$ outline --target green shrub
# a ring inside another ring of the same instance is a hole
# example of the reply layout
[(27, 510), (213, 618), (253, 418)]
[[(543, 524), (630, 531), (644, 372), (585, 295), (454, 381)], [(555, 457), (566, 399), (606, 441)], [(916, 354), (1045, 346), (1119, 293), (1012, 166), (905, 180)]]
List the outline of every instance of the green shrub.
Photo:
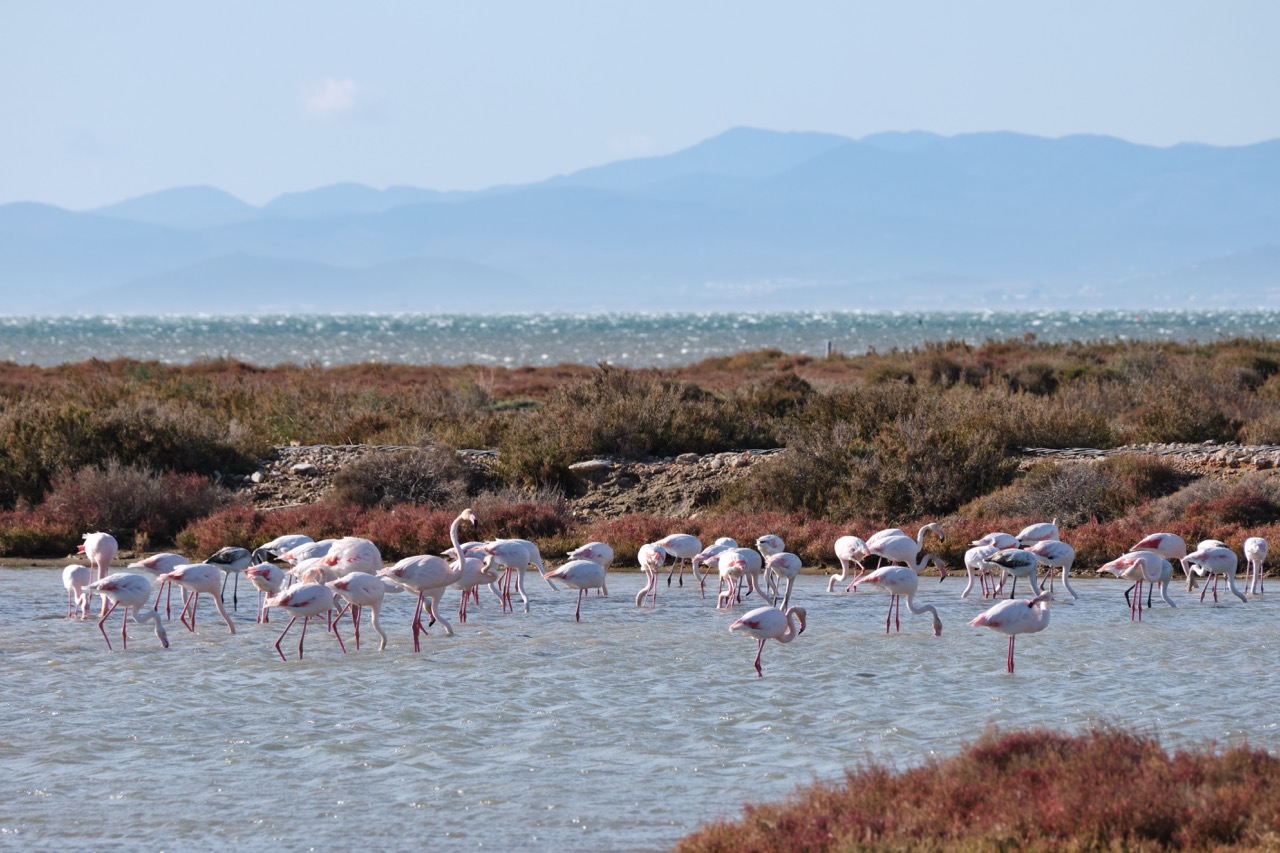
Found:
[(444, 507), (465, 505), (469, 495), (478, 491), (479, 479), (472, 468), (451, 448), (438, 445), (391, 452), (371, 452), (338, 471), (325, 501), (339, 506), (388, 507), (399, 504), (423, 504)]

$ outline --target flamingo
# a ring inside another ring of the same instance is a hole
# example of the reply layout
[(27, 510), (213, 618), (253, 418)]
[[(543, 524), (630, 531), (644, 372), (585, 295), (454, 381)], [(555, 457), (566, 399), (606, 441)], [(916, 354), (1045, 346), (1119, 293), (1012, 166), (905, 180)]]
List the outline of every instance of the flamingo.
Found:
[(503, 610), (514, 609), (511, 602), (510, 587), (514, 576), (516, 590), (522, 600), (524, 612), (529, 613), (529, 601), (524, 589), (523, 576), (529, 565), (529, 553), (523, 542), (516, 540), (495, 540), (483, 546), (483, 552), (494, 557), (499, 565), (505, 570), (502, 585), (502, 594)]
[(1059, 521), (1055, 517), (1052, 522), (1046, 522), (1030, 525), (1022, 529), (1015, 537), (1021, 546), (1047, 540), (1056, 540), (1060, 538)]
[[(786, 589), (780, 609), (786, 611), (795, 581), (802, 568), (802, 562), (798, 555), (790, 552), (782, 551), (768, 556), (765, 560), (766, 569), (787, 579)], [(777, 606), (775, 595), (774, 605)]]
[(1250, 579), (1248, 587), (1248, 594), (1264, 595), (1263, 580), (1264, 563), (1268, 553), (1269, 547), (1267, 540), (1261, 537), (1249, 537), (1244, 541), (1243, 550), (1246, 558), (1247, 568), (1250, 573)]
[[(548, 573), (553, 577), (562, 581), (571, 588), (577, 589), (579, 593), (575, 615), (575, 621), (580, 621), (580, 610), (583, 597), (590, 588), (603, 589), (606, 583), (607, 571), (605, 566), (593, 560), (577, 559), (568, 562)], [(643, 598), (643, 591), (639, 597)]]
[(1016, 590), (1016, 582), (1019, 577), (1026, 577), (1034, 587), (1038, 575), (1039, 559), (1036, 555), (1022, 549), (1013, 548), (1002, 550), (986, 558), (986, 561), (999, 567), (1002, 572), (1002, 577), (996, 593), (1002, 592), (1005, 573), (1012, 575), (1014, 579), (1011, 588), (1010, 600), (1014, 597)]
[[(759, 677), (763, 676), (761, 660), (764, 645), (767, 639), (774, 639), (782, 643), (789, 643), (806, 629), (806, 609), (795, 605), (784, 612), (772, 606), (765, 606), (750, 611), (729, 625), (729, 632), (742, 631), (758, 639), (758, 651), (754, 664)], [(798, 623), (798, 627), (793, 620), (793, 616)]]
[(356, 537), (345, 537), (336, 542), (320, 560), (324, 565), (334, 568), (340, 576), (355, 572), (375, 574), (383, 567), (380, 551), (374, 543), (367, 539)]
[[(432, 555), (423, 555), (405, 558), (391, 567), (380, 570), (377, 575), (419, 593), (412, 624), (415, 652), (420, 652), (420, 635), (425, 632), (421, 619), (424, 608), (429, 612), (431, 625), (438, 621), (444, 626), (446, 635), (453, 636), (452, 626), (438, 613), (438, 605), (447, 587), (461, 579), (464, 573), (460, 566), (449, 565), (443, 558)], [(476, 516), (470, 508), (463, 510), (450, 525), (450, 539), (456, 553), (463, 553), (458, 536), (458, 529), (463, 521), (476, 525)]]
[[(614, 558), (614, 551), (608, 544), (598, 541), (592, 541), (566, 554), (571, 559), (584, 559), (596, 562), (607, 572), (611, 565)], [(597, 595), (607, 596), (607, 586), (602, 585), (597, 591)]]
[(677, 533), (668, 535), (658, 540), (654, 544), (661, 546), (673, 561), (673, 567), (667, 578), (667, 585), (670, 586), (672, 576), (679, 568), (678, 586), (683, 587), (683, 567), (680, 563), (686, 559), (692, 560), (702, 549), (702, 544), (698, 538), (689, 534)]
[(994, 546), (1000, 550), (1019, 547), (1019, 542), (1017, 538), (1010, 534), (1002, 532), (990, 532), (979, 539), (973, 541), (969, 544), (974, 547), (989, 546)]
[(301, 546), (315, 543), (311, 537), (304, 534), (285, 534), (262, 544), (257, 550), (267, 550), (274, 558), (282, 558), (283, 554)]
[(702, 596), (705, 600), (705, 579), (708, 573), (698, 573), (699, 565), (707, 563), (729, 548), (737, 548), (737, 543), (730, 539), (726, 542), (719, 541), (703, 549), (691, 559), (691, 566), (694, 577), (698, 580)]
[(1039, 633), (1050, 623), (1050, 613), (1048, 605), (1053, 595), (1049, 593), (1023, 600), (1002, 600), (969, 622), (970, 625), (990, 628), (1008, 636), (1007, 670), (1011, 675), (1014, 671), (1014, 648), (1017, 635), (1025, 633)]
[[(1236, 587), (1235, 580), (1238, 563), (1237, 555), (1231, 549), (1220, 544), (1206, 544), (1206, 542), (1200, 542), (1196, 551), (1187, 555), (1186, 559), (1188, 564), (1193, 566), (1198, 575), (1212, 575), (1214, 579), (1213, 585), (1214, 603), (1218, 602), (1217, 591), (1218, 580), (1222, 577), (1226, 578), (1231, 592), (1246, 604), (1248, 600)], [(1205, 594), (1208, 590), (1207, 582), (1200, 598), (1202, 602)]]
[(866, 571), (862, 561), (870, 554), (867, 542), (854, 535), (846, 535), (838, 538), (834, 544), (834, 551), (842, 569), (840, 575), (833, 575), (829, 578), (827, 592), (833, 592), (834, 586), (837, 582), (843, 582), (849, 578), (850, 564), (856, 564), (859, 569), (859, 573), (845, 590), (855, 589), (858, 581)]
[(387, 636), (380, 623), (380, 611), (383, 599), (388, 590), (388, 585), (400, 588), (387, 579), (363, 572), (353, 572), (326, 584), (336, 596), (344, 600), (344, 604), (335, 617), (333, 623), (333, 631), (337, 635), (339, 622), (343, 613), (349, 608), (351, 612), (357, 651), (360, 647), (360, 633), (359, 629), (361, 612), (364, 607), (369, 607), (371, 625), (381, 639), (379, 651), (386, 650)]
[[(456, 561), (451, 562), (451, 567), (462, 569), (458, 580), (451, 584), (451, 588), (460, 590), (462, 594), (459, 605), (459, 619), (462, 624), (467, 621), (468, 598), (474, 596), (477, 606), (479, 602), (478, 586), (486, 585), (493, 589), (500, 577), (492, 567), (496, 559), (491, 555), (486, 555), (481, 559), (467, 554), (467, 548), (464, 544), (463, 549), (464, 556), (460, 564)], [(501, 593), (496, 594), (501, 598)]]
[[(1167, 562), (1158, 554), (1148, 551), (1135, 551), (1126, 554), (1105, 564), (1098, 569), (1098, 573), (1111, 573), (1134, 581), (1136, 590), (1133, 602), (1130, 605), (1132, 622), (1135, 613), (1138, 621), (1142, 621), (1142, 607), (1141, 596), (1143, 582), (1158, 582), (1163, 572), (1162, 562)], [(1172, 604), (1166, 596), (1166, 601)]]
[[(168, 552), (164, 552), (128, 564), (127, 568), (142, 569), (156, 579), (161, 575), (172, 570), (178, 566), (190, 564), (189, 559), (185, 555)], [(152, 609), (157, 609), (161, 594), (168, 590), (169, 594), (166, 598), (166, 619), (171, 619), (171, 598), (172, 584), (168, 581), (161, 581), (158, 586), (156, 599)]]
[(646, 584), (636, 596), (636, 606), (640, 608), (646, 595), (652, 593), (651, 606), (656, 606), (657, 582), (657, 574), (665, 562), (667, 555), (666, 549), (661, 545), (655, 542), (642, 545), (637, 556), (640, 568), (646, 574)]
[(1069, 580), (1069, 574), (1075, 555), (1074, 548), (1065, 542), (1050, 539), (1037, 542), (1023, 549), (1035, 556), (1040, 564), (1048, 568), (1049, 590), (1051, 594), (1054, 590), (1053, 583), (1053, 570), (1061, 567), (1064, 586), (1074, 599), (1079, 599), (1078, 595), (1070, 585)]
[[(279, 646), (299, 616), (305, 619), (299, 642), (299, 660), (303, 659), (306, 628), (310, 618), (333, 609), (335, 602), (334, 592), (328, 585), (315, 583), (302, 583), (289, 588), (278, 594), (267, 599), (266, 606), (270, 608), (279, 608), (292, 614), (289, 622), (274, 645), (283, 660), (287, 660)], [(344, 654), (346, 654), (345, 646), (338, 632), (333, 632)]]
[(1181, 536), (1172, 533), (1160, 532), (1146, 536), (1131, 548), (1129, 552), (1144, 551), (1156, 553), (1168, 560), (1179, 560), (1186, 576), (1188, 592), (1194, 589), (1194, 575), (1186, 560), (1187, 548), (1185, 541)]
[[(1168, 595), (1169, 586), (1172, 581), (1173, 569), (1169, 560), (1160, 556), (1160, 570), (1159, 577), (1148, 585), (1147, 608), (1151, 609), (1154, 589), (1160, 588), (1162, 599), (1170, 606), (1176, 608), (1176, 604)], [(1136, 588), (1136, 581), (1125, 593), (1126, 604), (1131, 606), (1130, 595)]]
[[(969, 548), (964, 555), (964, 561), (968, 577), (968, 582), (962, 593), (961, 598), (967, 598), (974, 583), (975, 572), (981, 584), (984, 599), (989, 598), (988, 579), (993, 572), (989, 558), (1001, 550), (998, 546), (990, 543)], [(992, 582), (991, 596), (994, 596), (994, 582)]]
[(152, 583), (148, 576), (126, 573), (113, 573), (105, 578), (89, 584), (87, 590), (101, 595), (111, 602), (97, 623), (110, 651), (111, 645), (104, 628), (105, 621), (119, 604), (124, 606), (122, 628), (122, 645), (127, 650), (127, 625), (131, 609), (135, 621), (141, 623), (154, 620), (156, 635), (164, 648), (169, 648), (169, 640), (157, 610), (139, 610), (149, 602)]
[(901, 598), (905, 595), (909, 611), (914, 614), (931, 613), (934, 636), (941, 636), (942, 624), (936, 608), (932, 605), (917, 606), (914, 602), (914, 596), (918, 589), (919, 575), (910, 566), (886, 566), (871, 572), (859, 583), (887, 591), (891, 596), (886, 622), (886, 633), (889, 632), (890, 619), (893, 620), (897, 630), (901, 630), (896, 615), (895, 604), (900, 612)]
[[(178, 566), (159, 576), (157, 580), (174, 582), (192, 594), (186, 597), (180, 620), (194, 633), (196, 612), (199, 596), (202, 592), (209, 594), (220, 614), (226, 623), (231, 634), (235, 634), (235, 626), (220, 597), (219, 579), (224, 576), (218, 567), (205, 563)], [(189, 608), (192, 620), (187, 624), (186, 617)]]
[(937, 523), (930, 523), (921, 527), (915, 539), (903, 534), (878, 534), (867, 542), (869, 553), (894, 563), (903, 563), (918, 573), (931, 562), (935, 563), (945, 575), (945, 568), (940, 557), (933, 554), (920, 555), (926, 531), (934, 531), (942, 541), (945, 537), (942, 529)]
[(246, 568), (245, 572), (251, 583), (258, 590), (257, 617), (257, 623), (262, 624), (269, 623), (269, 612), (264, 603), (264, 596), (270, 597), (280, 592), (288, 575), (283, 569), (271, 563), (265, 563)]
[(718, 569), (720, 577), (720, 589), (717, 599), (717, 609), (724, 608), (740, 601), (739, 588), (744, 577), (748, 585), (747, 595), (760, 589), (760, 573), (763, 567), (763, 558), (756, 550), (748, 548), (729, 548), (718, 555)]
[(226, 582), (234, 573), (235, 581), (233, 588), (233, 610), (238, 610), (238, 580), (240, 575), (252, 560), (252, 553), (248, 549), (232, 546), (228, 546), (220, 549), (208, 558), (204, 563), (218, 567), (224, 574), (222, 586), (219, 595), (224, 595)]
[(77, 564), (70, 564), (63, 569), (62, 580), (67, 593), (68, 600), (67, 619), (75, 618), (75, 613), (78, 608), (80, 620), (87, 618), (89, 595), (83, 590), (90, 582), (90, 571), (88, 567)]
[(330, 550), (340, 540), (334, 539), (324, 539), (295, 546), (277, 555), (280, 559), (295, 565), (303, 560), (327, 556)]
[[(118, 552), (118, 544), (116, 540), (111, 534), (103, 532), (93, 532), (82, 535), (83, 542), (78, 546), (78, 552), (84, 553), (90, 564), (92, 581), (105, 579), (111, 564)], [(100, 616), (107, 611), (107, 599), (105, 594), (101, 599)], [(96, 578), (92, 576), (96, 569)]]

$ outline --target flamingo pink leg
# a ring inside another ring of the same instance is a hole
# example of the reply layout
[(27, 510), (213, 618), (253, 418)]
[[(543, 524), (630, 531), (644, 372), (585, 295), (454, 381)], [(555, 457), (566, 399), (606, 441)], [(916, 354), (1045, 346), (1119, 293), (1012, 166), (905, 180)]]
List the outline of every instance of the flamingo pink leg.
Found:
[(112, 601), (109, 606), (105, 607), (98, 623), (98, 626), (107, 644), (109, 650), (113, 650), (104, 628), (104, 623), (116, 606), (116, 602)]
[(1011, 634), (1009, 638), (1008, 650), (1007, 669), (1009, 673), (1014, 673), (1014, 644), (1017, 636)]
[(758, 642), (758, 652), (755, 660), (754, 665), (758, 673), (758, 677), (763, 677), (761, 659), (763, 650), (765, 643), (765, 638), (761, 637)]
[(283, 640), (296, 621), (297, 617), (296, 616), (291, 618), (288, 624), (278, 639), (275, 645), (276, 648), (281, 657), (282, 661), (287, 660), (284, 655), (280, 647)]

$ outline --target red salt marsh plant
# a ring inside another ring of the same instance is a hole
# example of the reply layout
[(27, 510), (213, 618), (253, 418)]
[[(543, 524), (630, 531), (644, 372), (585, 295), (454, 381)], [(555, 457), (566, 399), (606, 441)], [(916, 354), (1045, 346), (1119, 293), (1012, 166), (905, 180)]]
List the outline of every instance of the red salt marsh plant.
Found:
[(899, 773), (874, 763), (847, 772), (843, 783), (821, 783), (802, 789), (780, 804), (746, 805), (741, 820), (720, 820), (688, 836), (676, 846), (681, 853), (889, 850), (1273, 850), (1280, 847), (1280, 759), (1248, 746), (1167, 753), (1154, 738), (1111, 730), (1095, 730), (1075, 737), (1044, 731), (985, 736), (958, 755)]

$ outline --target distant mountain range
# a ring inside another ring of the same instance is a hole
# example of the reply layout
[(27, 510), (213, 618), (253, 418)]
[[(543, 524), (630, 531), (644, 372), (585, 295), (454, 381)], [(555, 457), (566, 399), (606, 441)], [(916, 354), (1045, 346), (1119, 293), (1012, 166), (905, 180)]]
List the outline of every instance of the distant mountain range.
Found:
[(33, 203), (0, 205), (0, 294), (6, 314), (148, 313), (616, 311), (1184, 307), (1217, 308), (1280, 307), (1280, 141), (1228, 148), (1191, 144), (1159, 149), (1092, 135), (1047, 139), (1006, 132), (944, 137), (922, 132), (877, 134), (856, 140), (829, 134), (776, 132), (737, 128), (673, 155), (617, 162), (532, 184), (465, 193), (345, 184), (283, 195), (258, 208), (210, 186), (171, 189), (81, 213)]

